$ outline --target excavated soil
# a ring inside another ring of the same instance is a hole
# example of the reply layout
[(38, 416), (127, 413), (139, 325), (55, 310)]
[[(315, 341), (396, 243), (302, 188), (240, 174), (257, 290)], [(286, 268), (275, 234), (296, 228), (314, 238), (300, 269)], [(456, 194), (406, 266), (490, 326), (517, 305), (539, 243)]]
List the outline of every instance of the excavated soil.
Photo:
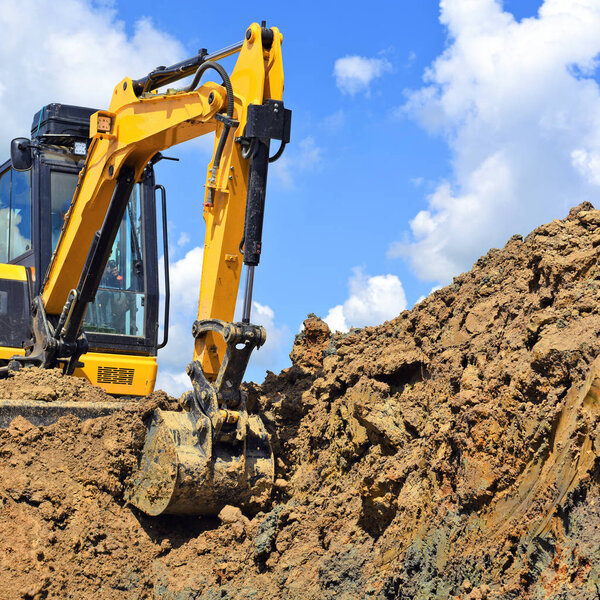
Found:
[[(334, 599), (591, 599), (600, 596), (600, 356), (598, 341), (600, 333), (600, 212), (585, 204), (573, 209), (567, 218), (538, 228), (525, 239), (515, 235), (502, 250), (493, 249), (451, 284), (386, 324), (332, 336), (324, 322), (311, 315), (292, 349), (293, 367), (248, 388), (252, 405), (263, 414), (277, 457), (276, 489), (268, 512), (248, 516), (229, 506), (216, 518), (148, 518), (123, 503), (123, 490), (137, 462), (145, 431), (143, 421), (154, 407), (170, 402), (160, 392), (140, 404), (139, 409), (84, 423), (71, 416), (40, 429), (19, 417), (0, 436), (0, 599), (87, 599), (236, 600)], [(103, 394), (82, 382), (33, 371), (0, 383), (0, 397), (100, 398)]]

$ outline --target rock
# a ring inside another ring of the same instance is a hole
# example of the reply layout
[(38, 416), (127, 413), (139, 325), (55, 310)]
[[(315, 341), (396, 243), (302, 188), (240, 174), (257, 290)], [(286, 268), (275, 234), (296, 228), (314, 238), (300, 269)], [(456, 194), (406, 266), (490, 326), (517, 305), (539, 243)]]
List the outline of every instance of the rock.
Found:
[(8, 431), (12, 437), (16, 437), (25, 434), (29, 432), (39, 430), (31, 422), (21, 416), (17, 416), (16, 418), (11, 421)]
[(260, 524), (254, 542), (254, 551), (256, 560), (264, 562), (272, 551), (280, 523), (280, 515), (285, 508), (282, 506), (278, 506), (268, 514)]
[(240, 509), (231, 505), (227, 505), (220, 511), (218, 517), (222, 523), (227, 524), (236, 523), (234, 522), (242, 521), (244, 517)]
[(329, 356), (333, 353), (332, 349), (328, 348), (331, 336), (328, 325), (314, 314), (309, 314), (303, 325), (303, 330), (296, 337), (290, 358), (294, 364), (310, 371), (314, 371), (322, 367), (326, 349)]

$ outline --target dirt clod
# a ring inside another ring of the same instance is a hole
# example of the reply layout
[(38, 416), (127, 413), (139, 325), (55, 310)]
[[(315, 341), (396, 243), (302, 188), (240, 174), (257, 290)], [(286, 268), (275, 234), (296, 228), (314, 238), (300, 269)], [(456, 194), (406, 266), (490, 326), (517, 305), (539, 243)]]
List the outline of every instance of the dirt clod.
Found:
[[(243, 515), (236, 507), (226, 506), (217, 518), (145, 517), (123, 503), (123, 491), (136, 463), (144, 436), (143, 419), (157, 406), (171, 407), (174, 401), (159, 393), (140, 403), (139, 409), (85, 422), (66, 416), (49, 427), (35, 427), (19, 416), (0, 435), (0, 598), (36, 598), (206, 600), (278, 599), (467, 600), (586, 600), (599, 597), (600, 573), (600, 269), (598, 260), (600, 213), (587, 203), (572, 209), (567, 218), (546, 224), (524, 238), (513, 236), (503, 249), (492, 249), (469, 271), (389, 323), (336, 335), (316, 316), (310, 315), (292, 350), (293, 367), (248, 388), (253, 408), (262, 414), (276, 454), (276, 483), (272, 505), (258, 515)], [(45, 400), (110, 399), (87, 383), (52, 372), (28, 372), (0, 382), (0, 397)]]

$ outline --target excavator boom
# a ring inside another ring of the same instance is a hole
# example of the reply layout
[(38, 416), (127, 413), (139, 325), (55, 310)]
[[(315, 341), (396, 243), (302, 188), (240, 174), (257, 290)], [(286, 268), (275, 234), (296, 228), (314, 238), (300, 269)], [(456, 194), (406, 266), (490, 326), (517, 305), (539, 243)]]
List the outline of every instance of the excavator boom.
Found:
[[(289, 139), (291, 114), (283, 105), (282, 36), (278, 30), (254, 23), (247, 29), (244, 41), (211, 55), (201, 52), (198, 56), (168, 68), (160, 68), (140, 80), (124, 79), (116, 85), (109, 108), (92, 114), (90, 122), (90, 140), (85, 161), (59, 239), (38, 295), (32, 300), (32, 342), (23, 355), (14, 355), (0, 375), (25, 366), (62, 367), (65, 373), (73, 374), (89, 347), (83, 326), (88, 307), (95, 298), (135, 184), (143, 179), (148, 165), (161, 159), (163, 150), (208, 133), (215, 133), (213, 157), (207, 168), (203, 207), (206, 230), (197, 321), (193, 324), (194, 358), (187, 368), (193, 389), (181, 398), (181, 411), (158, 411), (150, 418), (148, 435), (137, 474), (127, 496), (130, 502), (151, 515), (164, 512), (215, 513), (227, 502), (257, 508), (268, 499), (273, 478), (273, 457), (268, 438), (259, 416), (247, 414), (241, 383), (252, 350), (261, 346), (267, 337), (263, 328), (249, 323), (254, 269), (260, 261), (266, 182), (269, 162), (279, 157)], [(242, 322), (232, 323), (243, 265), (247, 271)], [(13, 142), (13, 166), (22, 162), (26, 168), (27, 139)], [(239, 51), (235, 68), (228, 74), (218, 60)], [(192, 83), (181, 89), (160, 89), (192, 74)], [(270, 140), (280, 140), (280, 150), (270, 158)], [(209, 73), (217, 75), (218, 82), (199, 83)]]

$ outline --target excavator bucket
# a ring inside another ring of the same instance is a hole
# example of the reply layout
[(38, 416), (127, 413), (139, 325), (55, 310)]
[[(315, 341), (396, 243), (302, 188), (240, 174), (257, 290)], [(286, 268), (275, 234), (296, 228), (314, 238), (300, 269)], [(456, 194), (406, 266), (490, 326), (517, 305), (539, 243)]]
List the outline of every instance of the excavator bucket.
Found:
[(226, 343), (226, 350), (216, 381), (210, 381), (206, 378), (200, 361), (194, 361), (186, 368), (194, 389), (182, 397), (183, 412), (156, 410), (148, 424), (148, 432), (138, 468), (126, 493), (126, 500), (148, 515), (171, 514), (217, 514), (227, 504), (236, 505), (252, 513), (264, 507), (270, 497), (274, 479), (274, 459), (268, 435), (260, 418), (246, 411), (246, 394), (241, 390), (242, 379), (252, 350), (262, 345), (267, 337), (264, 328), (246, 323), (230, 323), (214, 319), (194, 322), (193, 335), (198, 340), (211, 332), (220, 334)]
[(194, 514), (215, 515), (228, 503), (252, 511), (257, 510), (269, 501), (274, 474), (273, 456), (268, 437), (263, 424), (257, 416), (251, 415), (245, 418), (243, 439), (234, 443), (212, 443), (212, 425), (210, 419), (187, 412), (179, 412), (156, 410), (151, 420), (139, 467), (126, 494), (126, 499), (144, 513), (154, 516), (161, 514)]

